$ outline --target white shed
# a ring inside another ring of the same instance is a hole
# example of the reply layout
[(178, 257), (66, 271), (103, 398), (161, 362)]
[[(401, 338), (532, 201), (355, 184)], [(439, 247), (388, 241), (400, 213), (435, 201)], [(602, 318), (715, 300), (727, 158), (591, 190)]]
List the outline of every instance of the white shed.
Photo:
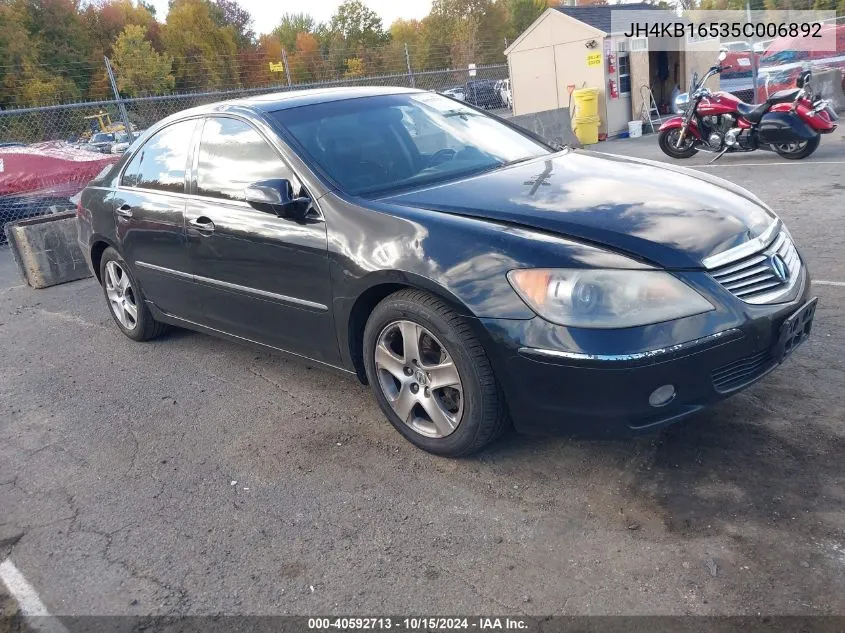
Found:
[(633, 3), (620, 5), (563, 6), (546, 10), (505, 51), (508, 61), (515, 116), (570, 107), (570, 88), (593, 87), (599, 89), (600, 132), (611, 135), (627, 129), (628, 121), (640, 117), (643, 109), (641, 86), (650, 86), (658, 103), (668, 104), (675, 84), (684, 90), (690, 70), (685, 62), (695, 56), (698, 66), (706, 68), (713, 63), (713, 52), (705, 53), (706, 59), (680, 51), (648, 51), (648, 39), (630, 40), (621, 33), (611, 33), (611, 14), (613, 10), (655, 10), (654, 4)]

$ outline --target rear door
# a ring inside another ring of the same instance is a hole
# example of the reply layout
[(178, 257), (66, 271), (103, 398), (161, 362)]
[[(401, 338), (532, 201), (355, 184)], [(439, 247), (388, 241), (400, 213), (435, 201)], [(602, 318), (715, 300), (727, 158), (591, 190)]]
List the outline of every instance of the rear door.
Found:
[(325, 362), (339, 364), (339, 354), (331, 309), (331, 291), (328, 264), (326, 225), (317, 208), (313, 206), (307, 220), (299, 222), (250, 206), (244, 199), (244, 189), (252, 183), (273, 178), (287, 179), (292, 183), (294, 195), (308, 195), (296, 175), (271, 144), (248, 122), (239, 118), (220, 116), (206, 118), (195, 161), (195, 175), (186, 209), (187, 234), (193, 273), (203, 296), (204, 324), (219, 330)]
[(114, 205), (117, 236), (121, 244), (121, 253), (132, 269), (147, 299), (163, 311), (182, 318), (193, 319), (200, 315), (195, 288), (190, 276), (190, 262), (186, 241), (184, 217), (188, 161), (193, 135), (199, 119), (190, 119), (168, 125), (150, 138), (137, 152), (124, 170), (116, 192)]

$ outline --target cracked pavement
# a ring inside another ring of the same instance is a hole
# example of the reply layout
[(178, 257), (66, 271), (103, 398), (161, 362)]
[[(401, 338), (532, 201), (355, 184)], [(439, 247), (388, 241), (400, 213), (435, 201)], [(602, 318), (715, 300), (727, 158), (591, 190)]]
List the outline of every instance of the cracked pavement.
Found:
[[(444, 460), (415, 450), (383, 419), (368, 390), (353, 379), (265, 352), (185, 331), (174, 331), (154, 343), (134, 344), (114, 327), (100, 290), (92, 279), (36, 291), (22, 286), (8, 250), (0, 248), (0, 560), (8, 554), (54, 615), (314, 614), (845, 614), (845, 474), (841, 463), (845, 450), (845, 287), (816, 286), (820, 301), (812, 338), (785, 365), (752, 388), (682, 425), (628, 442), (591, 442), (509, 435), (472, 459)], [(845, 152), (840, 134), (824, 138), (820, 151), (805, 164), (706, 169), (753, 190), (783, 216), (818, 279), (845, 281), (842, 163)], [(598, 149), (662, 159), (654, 138), (604, 143)], [(725, 156), (720, 163), (782, 163), (772, 154)]]

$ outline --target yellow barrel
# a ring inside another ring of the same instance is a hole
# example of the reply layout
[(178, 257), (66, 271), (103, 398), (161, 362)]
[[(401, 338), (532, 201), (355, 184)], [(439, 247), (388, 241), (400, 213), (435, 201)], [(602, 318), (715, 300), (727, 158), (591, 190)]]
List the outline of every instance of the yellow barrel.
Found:
[(576, 115), (573, 121), (572, 129), (580, 142), (584, 145), (594, 144), (598, 143), (598, 135), (600, 120), (598, 116), (584, 116)]
[(575, 105), (576, 116), (585, 117), (598, 116), (598, 102), (599, 90), (596, 88), (582, 88), (573, 91), (573, 97)]

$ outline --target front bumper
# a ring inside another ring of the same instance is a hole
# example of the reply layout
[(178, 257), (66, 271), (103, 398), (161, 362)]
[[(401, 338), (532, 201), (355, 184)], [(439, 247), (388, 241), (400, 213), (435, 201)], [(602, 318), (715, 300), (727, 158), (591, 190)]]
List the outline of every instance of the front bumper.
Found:
[[(623, 437), (676, 422), (742, 390), (776, 369), (783, 360), (777, 352), (778, 337), (784, 321), (809, 300), (810, 285), (805, 266), (799, 294), (792, 302), (753, 308), (741, 319), (690, 341), (628, 355), (592, 354), (527, 346), (507, 337), (502, 323), (489, 320), (484, 324), (498, 345), (493, 355), (497, 373), (507, 398), (514, 425), (521, 432), (549, 435), (565, 434), (586, 437)], [(649, 396), (662, 385), (673, 385), (675, 397), (662, 407), (649, 404)]]

